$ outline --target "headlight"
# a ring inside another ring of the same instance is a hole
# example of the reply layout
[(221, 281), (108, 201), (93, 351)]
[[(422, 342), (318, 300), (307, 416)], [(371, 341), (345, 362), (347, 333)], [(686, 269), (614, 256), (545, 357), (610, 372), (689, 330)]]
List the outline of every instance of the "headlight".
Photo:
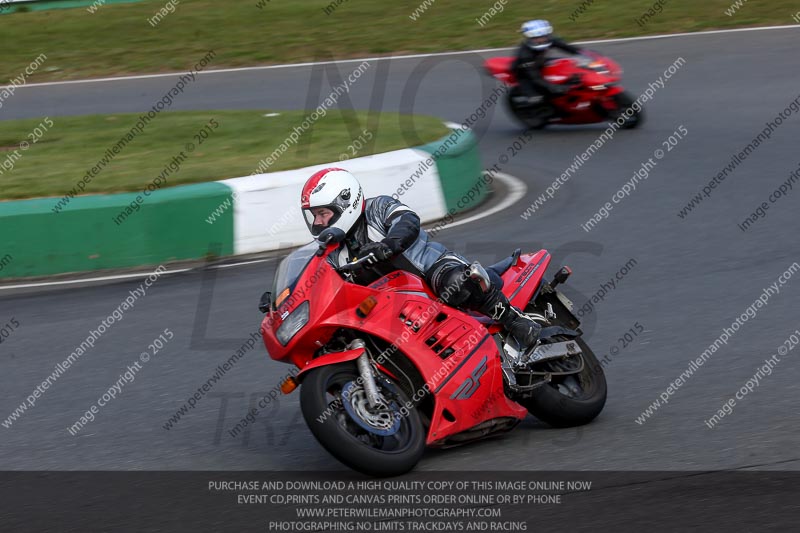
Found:
[(306, 325), (309, 319), (309, 312), (310, 306), (308, 300), (299, 305), (283, 322), (276, 332), (276, 336), (279, 341), (284, 346)]

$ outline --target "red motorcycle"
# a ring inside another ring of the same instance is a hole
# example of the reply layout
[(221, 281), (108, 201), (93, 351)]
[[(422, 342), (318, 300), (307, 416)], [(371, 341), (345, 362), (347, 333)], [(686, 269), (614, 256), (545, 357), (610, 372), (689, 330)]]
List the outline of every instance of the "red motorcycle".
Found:
[(449, 307), (436, 297), (421, 278), (406, 271), (393, 271), (365, 287), (351, 282), (354, 270), (368, 267), (371, 255), (335, 268), (326, 259), (344, 238), (342, 230), (330, 228), (320, 234), (319, 241), (300, 248), (283, 260), (276, 273), (273, 290), (263, 294), (258, 308), (266, 314), (260, 329), (270, 358), (298, 366), (300, 372), (282, 382), (281, 389), (286, 395), (300, 385), (300, 405), (305, 421), (320, 444), (343, 464), (373, 477), (398, 475), (413, 469), (427, 446), (444, 447), (461, 444), (511, 430), (529, 413), (556, 427), (569, 427), (588, 423), (600, 413), (606, 400), (606, 379), (594, 354), (583, 341), (572, 303), (556, 289), (572, 272), (564, 266), (549, 283), (542, 279), (551, 258), (547, 251), (521, 255), (520, 250), (490, 268), (501, 276), (508, 299), (543, 325), (541, 342), (533, 351), (523, 355), (506, 343), (500, 326), (489, 318)]
[(541, 96), (523, 94), (512, 70), (513, 57), (499, 57), (486, 60), (484, 67), (491, 76), (509, 86), (508, 103), (511, 113), (528, 128), (540, 129), (551, 123), (568, 124), (585, 124), (612, 121), (624, 116), (623, 128), (635, 128), (644, 121), (644, 114), (641, 106), (631, 107), (636, 100), (620, 86), (622, 70), (616, 62), (595, 52), (585, 51), (583, 56), (551, 59), (546, 62), (542, 73), (545, 80), (552, 83), (565, 84), (571, 86), (566, 94), (547, 99)]

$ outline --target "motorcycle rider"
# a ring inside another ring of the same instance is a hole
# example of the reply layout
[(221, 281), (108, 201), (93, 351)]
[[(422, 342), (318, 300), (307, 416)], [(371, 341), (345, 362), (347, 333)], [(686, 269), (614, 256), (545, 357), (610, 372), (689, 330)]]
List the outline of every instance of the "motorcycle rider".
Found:
[(327, 259), (334, 266), (341, 266), (358, 258), (372, 254), (373, 258), (369, 261), (377, 272), (362, 269), (355, 281), (361, 284), (367, 284), (392, 271), (405, 270), (423, 277), (434, 293), (447, 305), (477, 311), (499, 322), (516, 342), (518, 349), (522, 354), (535, 347), (542, 327), (511, 304), (501, 290), (502, 280), (497, 272), (483, 269), (477, 262), (471, 264), (460, 255), (448, 250), (440, 243), (429, 240), (417, 214), (398, 200), (386, 195), (365, 199), (360, 183), (350, 172), (339, 168), (325, 168), (315, 173), (306, 181), (301, 194), (301, 208), (311, 234), (316, 237), (326, 228), (336, 227), (344, 231), (347, 237)]
[(525, 37), (518, 50), (516, 58), (512, 65), (512, 70), (516, 77), (522, 90), (522, 95), (518, 97), (521, 102), (529, 104), (538, 103), (543, 97), (549, 100), (556, 96), (565, 94), (570, 88), (570, 84), (557, 84), (546, 81), (541, 73), (546, 61), (548, 48), (554, 47), (574, 55), (582, 53), (580, 49), (565, 42), (553, 34), (553, 28), (547, 20), (532, 20), (524, 23), (520, 31)]

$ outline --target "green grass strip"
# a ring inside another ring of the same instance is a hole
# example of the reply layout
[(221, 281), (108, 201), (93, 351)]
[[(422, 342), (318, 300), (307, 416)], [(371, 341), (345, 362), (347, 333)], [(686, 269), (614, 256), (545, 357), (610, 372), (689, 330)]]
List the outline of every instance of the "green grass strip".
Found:
[[(262, 110), (183, 112), (162, 112), (149, 122), (140, 133), (129, 136), (141, 114), (98, 115), (26, 120), (0, 121), (0, 200), (58, 196), (66, 194), (90, 172), (83, 194), (98, 194), (141, 190), (162, 174), (168, 187), (249, 175), (254, 172), (284, 170), (400, 149), (433, 141), (449, 132), (440, 119), (423, 116), (411, 117), (388, 113), (372, 116), (374, 123), (368, 123), (368, 112), (343, 112), (333, 109), (317, 121), (308, 122), (306, 113)], [(291, 141), (292, 133), (305, 122), (309, 127), (294, 134), (296, 141)]]
[[(652, 2), (637, 0), (541, 0), (534, 3), (512, 0), (428, 0), (417, 2), (391, 2), (376, 0), (173, 0), (170, 10), (164, 0), (147, 0), (135, 3), (102, 5), (93, 15), (83, 8), (10, 14), (1, 17), (3, 26), (0, 37), (3, 60), (0, 64), (0, 81), (17, 77), (39, 53), (46, 53), (47, 61), (29, 77), (28, 82), (143, 73), (186, 71), (210, 49), (218, 53), (211, 68), (301, 62), (325, 59), (512, 46), (519, 41), (518, 27), (529, 18), (549, 18), (558, 33), (569, 40), (617, 37), (763, 25), (796, 24), (800, 5), (794, 0), (656, 0)], [(155, 26), (147, 22), (164, 9)]]

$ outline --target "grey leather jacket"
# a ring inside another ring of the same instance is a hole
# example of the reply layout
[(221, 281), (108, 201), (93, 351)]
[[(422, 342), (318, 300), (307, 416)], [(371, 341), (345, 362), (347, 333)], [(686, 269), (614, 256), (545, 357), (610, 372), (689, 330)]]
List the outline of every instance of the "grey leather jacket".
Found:
[(385, 195), (367, 199), (364, 213), (354, 227), (348, 234), (348, 238), (327, 259), (335, 266), (341, 266), (357, 257), (358, 248), (370, 242), (384, 242), (396, 253), (388, 262), (389, 271), (399, 269), (408, 271), (424, 277), (435, 262), (449, 252), (442, 244), (429, 240), (427, 233), (420, 226), (420, 219), (410, 208), (394, 198)]

